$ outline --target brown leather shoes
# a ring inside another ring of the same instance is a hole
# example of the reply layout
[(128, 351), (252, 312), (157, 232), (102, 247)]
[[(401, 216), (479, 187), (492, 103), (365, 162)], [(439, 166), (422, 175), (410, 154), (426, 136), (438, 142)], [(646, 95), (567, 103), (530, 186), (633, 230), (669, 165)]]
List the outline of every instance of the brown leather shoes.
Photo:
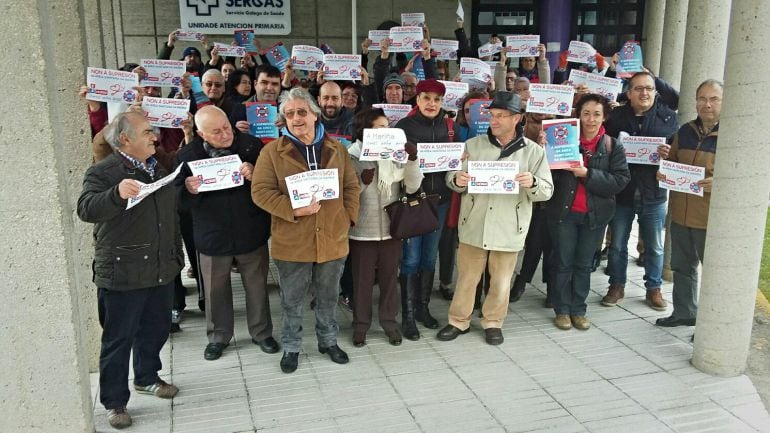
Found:
[(562, 330), (568, 330), (572, 328), (572, 324), (569, 316), (565, 314), (557, 314), (554, 320), (554, 325), (558, 328)]
[(667, 303), (665, 299), (663, 299), (660, 288), (655, 288), (653, 289), (648, 289), (646, 292), (646, 302), (648, 306), (655, 310), (660, 311), (665, 311), (667, 308)]
[(613, 307), (624, 298), (624, 287), (619, 284), (614, 283), (609, 286), (607, 294), (603, 297), (600, 303), (603, 306), (609, 307)]
[(400, 332), (396, 329), (389, 329), (391, 330), (386, 330), (384, 331), (388, 339), (390, 345), (397, 346), (401, 345), (402, 341), (402, 336)]
[(577, 316), (571, 315), (570, 318), (572, 324), (576, 329), (581, 330), (588, 330), (590, 327), (590, 321), (584, 316)]

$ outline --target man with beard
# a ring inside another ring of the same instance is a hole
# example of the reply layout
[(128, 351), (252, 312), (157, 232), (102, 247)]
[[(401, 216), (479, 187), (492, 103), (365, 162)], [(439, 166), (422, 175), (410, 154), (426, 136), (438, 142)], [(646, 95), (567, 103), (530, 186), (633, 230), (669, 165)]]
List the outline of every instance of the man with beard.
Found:
[[(184, 60), (187, 66), (187, 71), (194, 75), (199, 77), (203, 75), (205, 68), (200, 51), (196, 48), (192, 47), (187, 47), (183, 52), (183, 56), (180, 60)], [(169, 34), (167, 42), (163, 46), (158, 54), (158, 59), (170, 59), (172, 53), (176, 42), (176, 30)], [(206, 47), (206, 40), (200, 42)]]
[(352, 117), (353, 113), (349, 111), (342, 106), (342, 90), (338, 83), (332, 81), (328, 81), (320, 86), (319, 93), (317, 100), (322, 112), (322, 116), (321, 120), (327, 133), (334, 135), (339, 135), (352, 136)]

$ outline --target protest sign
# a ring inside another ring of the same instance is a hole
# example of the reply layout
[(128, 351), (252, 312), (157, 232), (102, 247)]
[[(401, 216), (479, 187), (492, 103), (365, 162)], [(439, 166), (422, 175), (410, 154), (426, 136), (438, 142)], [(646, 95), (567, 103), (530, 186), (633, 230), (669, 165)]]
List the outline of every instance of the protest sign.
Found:
[(490, 99), (472, 99), (468, 101), (470, 111), (466, 115), (466, 119), (469, 129), (469, 138), (475, 137), (486, 133), (489, 127), (490, 120), (489, 105), (492, 100)]
[(371, 43), (369, 47), (369, 51), (381, 51), (381, 42), (384, 40), (389, 39), (389, 34), (390, 34), (389, 30), (370, 30), (368, 33), (368, 39), (370, 39)]
[(480, 58), (483, 57), (491, 56), (498, 53), (502, 51), (503, 47), (502, 41), (494, 44), (488, 43), (484, 44), (478, 48), (478, 55)]
[(595, 63), (595, 57), (596, 51), (590, 44), (580, 41), (573, 40), (569, 43), (567, 60), (570, 62), (579, 63)]
[(187, 41), (194, 42), (201, 41), (205, 39), (205, 34), (200, 32), (186, 31), (181, 29), (177, 29), (175, 34), (176, 40), (179, 41)]
[(240, 171), (242, 163), (239, 155), (235, 154), (214, 158), (210, 158), (187, 162), (192, 174), (200, 180), (199, 192), (206, 192), (227, 189), (239, 186), (244, 184), (244, 179)]
[(407, 27), (394, 27), (390, 29), (389, 36), (389, 52), (411, 52), (421, 50), (421, 46), (423, 37), (423, 30), (421, 27), (413, 26)]
[(397, 162), (405, 162), (408, 156), (404, 149), (404, 145), (407, 141), (404, 131), (398, 128), (366, 128), (364, 131), (360, 157), (360, 161), (370, 161), (391, 160)]
[(174, 128), (181, 129), (183, 121), (187, 120), (190, 107), (190, 100), (170, 98), (161, 98), (145, 96), (142, 101), (142, 109), (145, 113), (147, 119), (151, 126), (163, 128)]
[(425, 13), (401, 13), (401, 25), (405, 27), (413, 26), (424, 27), (425, 21)]
[(549, 114), (562, 116), (566, 116), (571, 113), (574, 90), (573, 86), (533, 83), (530, 86), (530, 98), (527, 102), (526, 112)]
[(375, 108), (381, 108), (384, 112), (389, 122), (389, 125), (392, 127), (400, 120), (407, 116), (407, 115), (412, 109), (411, 105), (407, 104), (373, 104), (372, 107)]
[(130, 197), (127, 201), (126, 211), (139, 204), (142, 200), (156, 191), (174, 181), (184, 164), (180, 164), (171, 174), (151, 184), (146, 184), (139, 181), (135, 181), (139, 184), (140, 190), (138, 195), (134, 197)]
[(460, 0), (458, 0), (458, 6), (456, 12), (456, 13), (457, 20), (461, 20), (460, 21), (464, 20), (464, 10), (462, 4)]
[(505, 48), (507, 57), (535, 57), (539, 55), (538, 46), (540, 43), (540, 35), (512, 35), (510, 36), (506, 36), (506, 46)]
[(464, 151), (464, 142), (450, 142), (448, 143), (417, 143), (418, 160), (420, 169), (423, 173), (428, 173), (457, 170), (461, 169), (462, 158)]
[(615, 101), (618, 95), (622, 90), (622, 81), (618, 79), (587, 72), (576, 69), (572, 69), (568, 80), (573, 86), (586, 85), (590, 93), (598, 94), (607, 98), (611, 101)]
[(290, 55), (285, 47), (282, 42), (278, 42), (264, 51), (264, 54), (268, 60), (270, 64), (276, 67), (283, 72), (286, 64), (290, 59)]
[(486, 86), (492, 78), (491, 70), (489, 65), (480, 59), (469, 57), (463, 57), (460, 62), (460, 76), (462, 81), (468, 83), (471, 88), (486, 88)]
[(278, 112), (276, 106), (270, 103), (250, 102), (246, 102), (246, 110), (247, 120), (249, 124), (249, 134), (258, 138), (279, 138), (279, 129), (275, 124), (278, 119)]
[(701, 167), (673, 162), (666, 160), (661, 160), (660, 165), (659, 172), (665, 176), (665, 180), (659, 182), (659, 187), (672, 191), (696, 195), (702, 197), (704, 192), (702, 186), (698, 185), (698, 181), (705, 179), (705, 167)]
[(293, 209), (307, 206), (314, 202), (325, 200), (335, 199), (339, 197), (339, 185), (338, 168), (332, 169), (322, 169), (309, 171), (286, 177), (285, 180)]
[(106, 102), (124, 103), (131, 104), (137, 99), (137, 93), (134, 87), (138, 87), (139, 81), (137, 73), (89, 67), (87, 70), (87, 84), (88, 90), (86, 96), (87, 100)]
[(415, 55), (412, 59), (412, 71), (417, 77), (419, 81), (425, 80), (426, 77), (424, 68), (424, 64), (423, 60), (422, 55)]
[(436, 55), (435, 57), (439, 60), (457, 60), (457, 51), (459, 48), (459, 42), (455, 40), (451, 40), (435, 39), (435, 38), (431, 40), (431, 50), (435, 51)]
[(619, 61), (616, 67), (617, 72), (619, 77), (624, 78), (630, 78), (635, 72), (639, 72), (643, 70), (643, 60), (642, 49), (637, 41), (628, 41), (624, 43), (619, 52)]
[(438, 80), (444, 85), (446, 89), (442, 104), (442, 108), (453, 111), (463, 110), (462, 101), (469, 91), (469, 84), (464, 82), (444, 81)]
[(167, 87), (174, 87), (181, 88), (183, 75), (186, 73), (186, 63), (183, 61), (155, 59), (140, 59), (140, 66), (145, 69), (145, 75), (140, 81), (140, 86)]
[(659, 165), (660, 161), (660, 157), (658, 151), (658, 146), (666, 143), (665, 137), (657, 137), (631, 136), (626, 133), (621, 131), (618, 138), (625, 151), (627, 163), (632, 164)]
[(250, 54), (257, 54), (258, 50), (254, 42), (255, 38), (255, 34), (253, 29), (240, 29), (234, 31), (234, 39), (237, 44), (242, 47)]
[(470, 177), (468, 184), (468, 193), (475, 194), (519, 194), (519, 183), (514, 180), (519, 171), (519, 161), (468, 161), (468, 173)]
[(361, 74), (360, 70), (361, 66), (361, 55), (339, 54), (325, 54), (323, 58), (324, 63), (323, 70), (323, 78), (328, 81), (337, 80), (361, 80)]
[(324, 53), (317, 47), (306, 45), (295, 45), (292, 47), (291, 58), (292, 65), (295, 70), (317, 71), (321, 69), (323, 65)]
[(190, 76), (191, 84), (191, 89), (192, 95), (196, 103), (198, 109), (204, 106), (213, 104), (212, 103), (203, 91), (201, 82), (199, 77), (195, 76)]
[(553, 120), (543, 120), (542, 125), (546, 140), (545, 148), (547, 160), (550, 169), (560, 169), (583, 166), (583, 158), (580, 152), (579, 143), (580, 131), (578, 119), (555, 119)]
[(214, 47), (217, 51), (217, 54), (222, 57), (244, 57), (246, 54), (246, 49), (240, 46), (234, 45), (225, 44), (217, 42), (214, 42)]

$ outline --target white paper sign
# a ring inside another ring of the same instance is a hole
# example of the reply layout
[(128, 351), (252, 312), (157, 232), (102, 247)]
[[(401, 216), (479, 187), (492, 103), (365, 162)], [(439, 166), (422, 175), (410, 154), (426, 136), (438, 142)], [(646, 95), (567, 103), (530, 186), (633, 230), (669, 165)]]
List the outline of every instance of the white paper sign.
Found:
[(539, 55), (538, 46), (540, 43), (540, 35), (512, 35), (510, 36), (506, 36), (506, 45), (505, 49), (508, 57), (535, 57)]
[(660, 161), (660, 157), (657, 150), (659, 145), (666, 143), (666, 139), (662, 137), (631, 136), (624, 132), (620, 132), (618, 137), (625, 150), (626, 159), (629, 164), (659, 165)]
[(420, 51), (423, 37), (423, 31), (422, 27), (411, 26), (407, 27), (394, 27), (390, 29), (389, 36), (390, 41), (389, 46), (389, 52), (407, 52)]
[(601, 95), (612, 101), (616, 100), (617, 96), (622, 90), (622, 81), (619, 79), (603, 76), (583, 71), (576, 69), (572, 69), (569, 78), (569, 82), (574, 86), (585, 84), (588, 88), (589, 92)]
[(184, 164), (180, 164), (171, 174), (151, 184), (147, 184), (137, 181), (140, 187), (140, 193), (135, 197), (130, 197), (127, 202), (126, 210), (130, 209), (140, 203), (145, 198), (156, 191), (174, 181)]
[(458, 0), (458, 6), (456, 12), (456, 16), (458, 20), (464, 20), (464, 10), (462, 4), (460, 0)]
[(372, 129), (368, 128), (364, 130), (360, 159), (362, 161), (370, 161), (391, 160), (397, 162), (405, 162), (408, 157), (404, 149), (404, 145), (407, 141), (404, 131), (398, 128), (382, 128)]
[(431, 49), (437, 53), (435, 57), (439, 60), (457, 60), (457, 51), (459, 48), (459, 42), (456, 40), (451, 40), (435, 39), (435, 38), (431, 40)]
[(581, 41), (574, 40), (569, 43), (567, 60), (570, 62), (581, 63), (592, 63), (595, 61), (594, 57), (597, 51), (589, 44)]
[(324, 54), (321, 49), (313, 46), (303, 45), (293, 45), (291, 53), (291, 59), (292, 65), (295, 70), (317, 71), (322, 68), (324, 59)]
[(527, 103), (526, 111), (536, 113), (550, 114), (562, 116), (568, 116), (571, 112), (574, 94), (574, 90), (573, 86), (535, 83), (530, 84), (530, 97)]
[(468, 173), (470, 177), (468, 184), (468, 192), (474, 194), (519, 194), (519, 183), (514, 180), (519, 171), (518, 161), (468, 161)]
[(412, 110), (412, 106), (408, 104), (373, 104), (372, 107), (375, 108), (381, 108), (384, 112), (389, 122), (389, 125), (392, 127), (400, 120), (407, 116), (408, 113)]
[(705, 167), (701, 167), (678, 163), (665, 160), (661, 160), (660, 165), (659, 172), (665, 176), (665, 180), (659, 182), (659, 187), (673, 191), (700, 196), (703, 196), (703, 188), (697, 182), (705, 178)]
[(205, 38), (205, 34), (200, 32), (188, 31), (183, 30), (179, 28), (176, 32), (176, 41), (192, 41), (194, 42), (201, 41)]
[(406, 27), (409, 26), (416, 26), (423, 27), (425, 22), (425, 13), (401, 13), (401, 25)]
[(295, 209), (309, 205), (314, 201), (335, 199), (339, 197), (339, 185), (338, 168), (332, 169), (324, 169), (309, 171), (286, 177), (285, 180), (290, 197), (292, 208)]
[(385, 39), (389, 39), (390, 32), (387, 30), (370, 30), (368, 33), (368, 39), (370, 39), (371, 43), (369, 47), (369, 51), (377, 51), (381, 50), (381, 42)]
[(464, 142), (450, 142), (448, 143), (417, 143), (419, 168), (423, 173), (427, 173), (458, 170), (461, 168), (461, 160), (464, 150)]
[(228, 155), (226, 156), (187, 162), (194, 176), (198, 177), (201, 182), (198, 191), (203, 192), (227, 189), (239, 186), (244, 184), (244, 179), (240, 172), (240, 168), (242, 161), (238, 155)]
[(146, 73), (144, 77), (140, 80), (140, 86), (167, 87), (176, 87), (180, 88), (182, 84), (182, 78), (186, 71), (186, 63), (183, 61), (155, 59), (140, 59), (140, 66), (145, 69)]
[(483, 45), (478, 48), (478, 53), (479, 57), (491, 56), (498, 53), (502, 51), (503, 47), (502, 42), (494, 44), (488, 43)]
[(145, 96), (142, 101), (142, 109), (145, 113), (147, 119), (151, 126), (165, 128), (182, 128), (182, 122), (187, 120), (190, 107), (190, 100), (170, 98), (160, 98)]
[(224, 57), (244, 57), (246, 54), (246, 47), (231, 45), (215, 42), (213, 47), (217, 49), (217, 55)]
[(480, 59), (469, 57), (463, 57), (460, 62), (460, 76), (462, 81), (483, 86), (491, 80), (492, 76), (489, 65)]
[(442, 104), (442, 108), (453, 111), (457, 111), (463, 108), (461, 103), (469, 91), (469, 84), (464, 82), (444, 81), (438, 80), (444, 85), (446, 90)]
[(137, 93), (133, 88), (138, 87), (139, 81), (137, 73), (114, 70), (88, 67), (87, 70), (87, 81), (88, 91), (85, 98), (93, 101), (106, 102), (125, 103), (130, 104), (136, 101)]
[(218, 0), (214, 1), (196, 0), (179, 0), (181, 29), (195, 31), (202, 31), (208, 34), (223, 34), (232, 35), (234, 30), (241, 29), (254, 29), (256, 35), (286, 35), (292, 32), (291, 7), (291, 0), (270, 1), (244, 0)]
[(324, 62), (323, 71), (325, 80), (361, 80), (361, 75), (360, 69), (361, 65), (361, 55), (339, 54), (325, 54), (323, 58)]

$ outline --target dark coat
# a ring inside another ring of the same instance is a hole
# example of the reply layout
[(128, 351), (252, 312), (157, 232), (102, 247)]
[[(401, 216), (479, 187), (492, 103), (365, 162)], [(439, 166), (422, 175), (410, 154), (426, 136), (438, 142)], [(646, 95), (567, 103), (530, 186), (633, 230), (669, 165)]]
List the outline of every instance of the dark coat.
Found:
[[(200, 253), (210, 256), (225, 256), (249, 253), (267, 244), (270, 233), (270, 215), (255, 205), (251, 198), (251, 181), (245, 180), (242, 186), (223, 190), (202, 192), (198, 194), (191, 194), (185, 187), (185, 178), (193, 175), (190, 169), (186, 164), (175, 182), (181, 206), (191, 211), (195, 246)], [(255, 164), (262, 145), (260, 140), (236, 130), (230, 150), (239, 156), (241, 161)], [(211, 158), (203, 146), (203, 141), (199, 137), (177, 153), (177, 165), (187, 162)]]
[[(657, 100), (646, 114), (640, 128), (637, 115), (629, 104), (617, 108), (611, 111), (605, 126), (607, 134), (617, 139), (621, 130), (633, 136), (665, 137), (668, 143), (679, 128), (676, 113), (666, 105)], [(617, 199), (618, 203), (629, 205), (633, 204), (635, 192), (638, 188), (643, 203), (649, 205), (659, 204), (665, 202), (667, 198), (666, 190), (658, 187), (658, 182), (656, 178), (657, 166), (640, 164), (629, 164), (631, 175), (631, 180), (623, 191), (618, 194)]]
[[(604, 138), (600, 138), (596, 153), (588, 162), (588, 174), (584, 181), (587, 199), (589, 224), (591, 229), (596, 229), (608, 223), (615, 214), (615, 195), (623, 189), (629, 181), (630, 175), (623, 147), (612, 138), (611, 152), (607, 153), (604, 143)], [(566, 217), (572, 206), (577, 188), (578, 180), (571, 171), (564, 170), (552, 170), (554, 189), (552, 199), (546, 203), (546, 211), (549, 219), (560, 222)]]
[(127, 202), (118, 195), (118, 184), (125, 179), (133, 179), (146, 184), (159, 180), (169, 174), (161, 165), (157, 165), (154, 179), (142, 170), (134, 168), (132, 163), (118, 153), (112, 153), (86, 171), (83, 184), (83, 190), (78, 200), (77, 211), (79, 218), (85, 222), (94, 223), (94, 236), (95, 252), (93, 264), (93, 281), (98, 288), (124, 291), (164, 285), (172, 282), (184, 265), (183, 253), (173, 186), (167, 185), (150, 195), (130, 209), (126, 210)]

